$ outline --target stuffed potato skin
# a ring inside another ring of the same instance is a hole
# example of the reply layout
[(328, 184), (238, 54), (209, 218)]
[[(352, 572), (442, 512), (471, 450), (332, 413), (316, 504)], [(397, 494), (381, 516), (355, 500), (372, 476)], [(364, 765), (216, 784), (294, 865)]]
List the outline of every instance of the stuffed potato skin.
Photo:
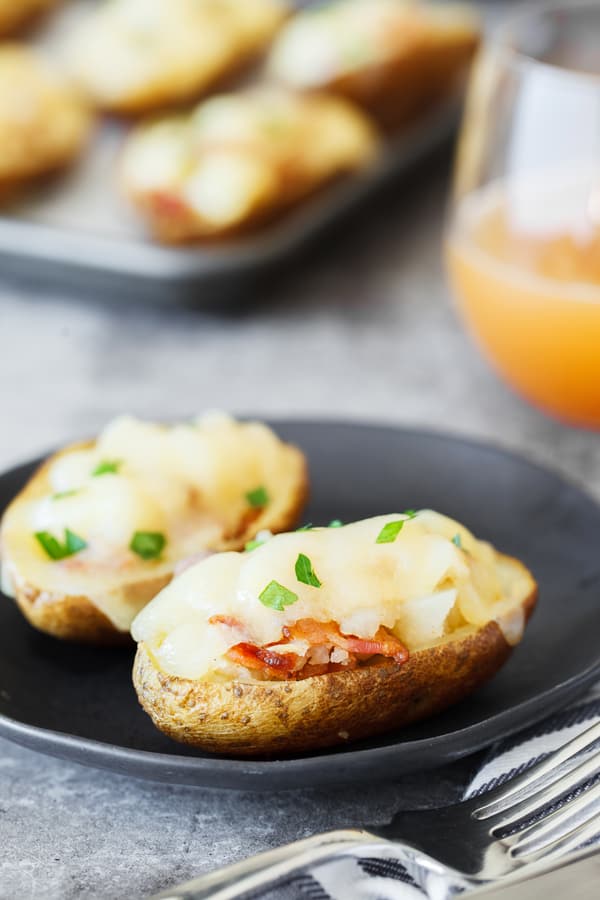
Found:
[(264, 87), (215, 96), (200, 104), (190, 116), (161, 119), (137, 127), (128, 138), (121, 158), (120, 181), (124, 194), (137, 209), (155, 237), (163, 243), (216, 242), (256, 230), (279, 217), (337, 179), (359, 172), (370, 164), (378, 153), (378, 141), (374, 128), (360, 110), (340, 98), (326, 95), (303, 97), (287, 90)]
[(2, 149), (0, 156), (0, 194), (10, 194), (29, 181), (57, 172), (73, 162), (84, 149), (92, 129), (92, 119), (89, 109), (79, 94), (29, 48), (15, 42), (0, 47), (0, 142)]
[(66, 46), (66, 54), (72, 74), (95, 106), (113, 114), (134, 117), (194, 100), (219, 84), (227, 81), (254, 61), (266, 47), (290, 12), (285, 0), (180, 0), (105, 0), (89, 13), (87, 20), (74, 30)]
[(454, 92), (458, 83), (464, 78), (480, 40), (480, 23), (470, 7), (457, 4), (401, 3), (394, 0), (338, 0), (322, 9), (308, 9), (293, 18), (276, 39), (267, 64), (268, 73), (276, 80), (298, 90), (331, 92), (345, 97), (367, 110), (385, 130), (393, 130), (408, 124)]
[[(317, 750), (372, 736), (403, 727), (441, 711), (467, 696), (495, 674), (511, 655), (512, 648), (496, 622), (490, 622), (474, 634), (414, 653), (403, 667), (388, 661), (375, 663), (347, 672), (339, 672), (291, 682), (230, 683), (194, 681), (167, 675), (157, 668), (149, 651), (143, 644), (139, 646), (134, 664), (133, 679), (140, 703), (159, 729), (175, 740), (224, 755), (253, 756), (296, 753)], [(534, 587), (522, 603), (527, 620), (535, 607), (536, 592)]]
[[(510, 656), (513, 648), (496, 620), (411, 654), (408, 662), (399, 666), (393, 661), (377, 659), (359, 668), (292, 681), (238, 682), (195, 680), (173, 676), (162, 671), (143, 642), (138, 647), (133, 670), (133, 680), (140, 704), (150, 716), (156, 727), (175, 740), (212, 752), (234, 756), (267, 756), (313, 751), (372, 736), (403, 727), (441, 711), (466, 697), (496, 674)], [(528, 621), (536, 605), (537, 587), (533, 577), (519, 561), (502, 555), (503, 562), (513, 567), (526, 586), (516, 610)]]
[[(24, 616), (34, 628), (59, 639), (102, 646), (131, 644), (129, 632), (117, 630), (111, 621), (84, 595), (62, 594), (45, 590), (29, 582), (26, 577), (13, 577), (14, 587), (14, 600)], [(74, 444), (55, 454), (40, 465), (28, 483), (13, 503), (24, 502), (37, 497), (46, 489), (49, 469), (60, 457), (75, 451), (88, 449), (93, 446), (93, 442), (88, 441)], [(163, 575), (157, 578), (142, 579), (126, 587), (128, 597), (137, 606), (141, 602), (147, 602), (170, 581), (170, 575)], [(4, 565), (9, 564), (10, 554), (9, 548), (3, 546), (1, 555)]]
[[(14, 510), (49, 493), (49, 472), (56, 463), (74, 453), (94, 449), (95, 441), (85, 441), (68, 446), (44, 461), (6, 511), (0, 529), (0, 548), (4, 593), (11, 594), (24, 616), (33, 627), (59, 639), (95, 645), (131, 644), (128, 626), (118, 628), (86, 593), (69, 591), (66, 577), (64, 591), (46, 588), (37, 578), (32, 578), (21, 550), (21, 537), (6, 526)], [(147, 572), (138, 571), (135, 578), (124, 579), (115, 588), (118, 592), (120, 602), (131, 611), (130, 619), (163, 588), (173, 579), (177, 561), (149, 563)], [(287, 451), (295, 456), (297, 474), (284, 504), (280, 504), (271, 514), (266, 513), (261, 527), (277, 532), (293, 526), (299, 517), (308, 495), (309, 484), (306, 463), (300, 451), (290, 445), (284, 445)], [(252, 520), (240, 521), (234, 533), (225, 534), (211, 550), (225, 551), (243, 549), (246, 542), (255, 536), (257, 530)], [(91, 578), (90, 595), (97, 586)]]

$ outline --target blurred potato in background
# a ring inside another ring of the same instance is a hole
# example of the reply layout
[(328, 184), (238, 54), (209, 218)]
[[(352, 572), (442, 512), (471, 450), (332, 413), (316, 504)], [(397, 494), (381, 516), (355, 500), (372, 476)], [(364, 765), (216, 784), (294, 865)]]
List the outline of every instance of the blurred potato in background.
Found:
[(65, 166), (78, 156), (84, 147), (91, 131), (92, 117), (86, 104), (75, 90), (30, 48), (16, 43), (0, 45), (0, 195), (4, 196), (32, 178), (51, 173)]
[(328, 90), (343, 95), (369, 111), (384, 127), (395, 128), (412, 119), (455, 88), (457, 80), (464, 76), (479, 41), (480, 27), (478, 18), (470, 7), (452, 4), (436, 5), (403, 2), (399, 0), (338, 0), (332, 3), (306, 10), (290, 20), (276, 40), (270, 54), (267, 70), (272, 77), (294, 89), (308, 91)]
[(91, 11), (86, 19), (68, 38), (66, 53), (71, 71), (94, 103), (102, 109), (125, 114), (139, 114), (171, 104), (192, 100), (222, 79), (239, 71), (264, 50), (290, 10), (286, 0), (147, 0), (107, 0)]
[[(0, 185), (2, 197), (75, 161), (85, 147), (94, 111), (119, 115), (121, 120), (102, 118), (80, 166), (49, 193), (26, 195), (44, 217), (48, 208), (94, 229), (130, 229), (130, 240), (139, 240), (140, 232), (119, 203), (119, 188), (140, 213), (139, 220), (156, 240), (166, 243), (206, 243), (253, 232), (294, 209), (334, 181), (345, 179), (366, 168), (376, 177), (380, 167), (371, 165), (380, 148), (398, 156), (396, 145), (377, 132), (395, 129), (401, 139), (402, 127), (428, 115), (437, 105), (444, 114), (447, 99), (465, 74), (479, 37), (479, 21), (469, 8), (452, 4), (434, 6), (414, 0), (345, 0), (305, 5), (287, 0), (74, 0), (63, 4), (30, 34), (31, 47), (6, 45), (0, 52)], [(58, 4), (58, 0), (26, 0), (9, 8), (31, 13)], [(149, 114), (160, 117), (136, 129), (135, 117)], [(0, 0), (0, 28), (9, 3)], [(41, 62), (40, 52), (49, 57), (50, 65)], [(59, 66), (70, 84), (53, 70)], [(204, 99), (194, 112), (189, 106)]]
[(285, 90), (264, 87), (205, 100), (191, 116), (165, 119), (137, 128), (129, 139), (122, 159), (121, 176), (124, 189), (146, 218), (153, 232), (163, 241), (178, 242), (210, 237), (217, 238), (246, 230), (271, 218), (340, 176), (363, 168), (375, 157), (378, 142), (370, 121), (358, 110), (340, 98), (320, 96), (306, 97)]

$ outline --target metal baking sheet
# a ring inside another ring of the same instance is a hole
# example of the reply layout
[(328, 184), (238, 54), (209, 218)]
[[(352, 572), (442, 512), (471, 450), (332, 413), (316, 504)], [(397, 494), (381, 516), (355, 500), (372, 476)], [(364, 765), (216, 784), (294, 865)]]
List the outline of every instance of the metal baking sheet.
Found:
[[(0, 271), (6, 275), (113, 297), (116, 291), (122, 300), (214, 302), (244, 284), (250, 275), (256, 275), (288, 259), (391, 179), (409, 172), (416, 164), (450, 138), (456, 127), (458, 112), (456, 101), (436, 110), (400, 136), (388, 141), (379, 159), (369, 169), (330, 186), (258, 233), (215, 245), (170, 248), (155, 243), (144, 232), (142, 224), (119, 194), (115, 176), (115, 165), (127, 127), (115, 121), (100, 122), (95, 139), (80, 163), (58, 178), (27, 194), (0, 215)], [(43, 46), (51, 49), (86, 4), (83, 0), (58, 13), (40, 39)]]

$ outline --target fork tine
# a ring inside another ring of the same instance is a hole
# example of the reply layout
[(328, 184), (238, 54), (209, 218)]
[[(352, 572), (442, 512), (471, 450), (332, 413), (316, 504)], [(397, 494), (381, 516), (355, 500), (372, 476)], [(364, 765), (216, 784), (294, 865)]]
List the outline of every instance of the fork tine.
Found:
[(600, 782), (585, 791), (575, 798), (567, 802), (544, 818), (507, 839), (511, 846), (511, 855), (520, 858), (526, 854), (537, 851), (567, 837), (582, 825), (595, 818), (597, 828), (600, 833)]
[(598, 722), (522, 775), (511, 780), (501, 793), (492, 800), (479, 806), (472, 814), (476, 819), (487, 819), (513, 807), (524, 798), (530, 796), (540, 788), (552, 783), (554, 775), (560, 775), (561, 766), (586, 750), (591, 749), (595, 743), (600, 740), (600, 722)]
[(542, 812), (563, 796), (569, 793), (586, 781), (597, 775), (600, 771), (600, 754), (594, 754), (561, 777), (506, 810), (505, 814), (499, 813), (494, 819), (491, 829), (492, 835), (528, 817)]
[(538, 849), (508, 854), (523, 864), (542, 859), (547, 860), (567, 853), (582, 847), (587, 841), (597, 837), (600, 833), (600, 818), (597, 807), (596, 812), (590, 819), (583, 822), (563, 836), (550, 843)]

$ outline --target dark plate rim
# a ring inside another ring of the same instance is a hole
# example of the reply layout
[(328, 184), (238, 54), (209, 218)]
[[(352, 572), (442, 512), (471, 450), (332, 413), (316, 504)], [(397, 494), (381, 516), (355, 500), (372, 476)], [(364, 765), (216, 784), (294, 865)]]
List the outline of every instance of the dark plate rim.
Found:
[[(129, 748), (25, 723), (0, 712), (0, 736), (26, 747), (60, 757), (66, 756), (86, 765), (109, 769), (152, 780), (177, 782), (176, 772), (188, 776), (207, 774), (237, 777), (238, 781), (232, 788), (239, 789), (239, 779), (249, 778), (243, 789), (256, 790), (270, 789), (262, 781), (276, 772), (288, 776), (301, 771), (303, 776), (297, 788), (302, 788), (329, 762), (355, 774), (382, 763), (392, 763), (399, 747), (414, 758), (414, 762), (407, 764), (405, 759), (399, 768), (402, 772), (438, 766), (435, 750), (442, 745), (446, 758), (459, 759), (540, 721), (567, 704), (600, 677), (600, 647), (597, 661), (576, 675), (518, 704), (469, 726), (429, 738), (397, 742), (374, 747), (325, 751), (315, 755), (257, 760), (208, 755), (198, 757)], [(459, 443), (495, 456), (508, 457), (554, 479), (578, 493), (586, 502), (597, 505), (595, 499), (558, 470), (535, 461), (527, 456), (488, 441), (435, 429), (406, 427), (392, 423), (325, 417), (280, 417), (270, 415), (259, 418), (275, 427), (306, 425), (312, 427), (329, 426), (399, 432), (414, 438)], [(40, 464), (46, 454), (0, 472), (0, 481), (17, 474), (22, 470)], [(389, 768), (381, 773), (381, 779), (389, 779)], [(214, 790), (229, 786), (222, 783), (212, 785)], [(340, 782), (351, 780), (342, 776), (331, 781)], [(377, 781), (377, 772), (370, 772), (370, 778)], [(198, 780), (198, 787), (212, 787)], [(315, 784), (323, 783), (323, 776), (315, 779)], [(242, 418), (255, 418), (246, 414)]]

